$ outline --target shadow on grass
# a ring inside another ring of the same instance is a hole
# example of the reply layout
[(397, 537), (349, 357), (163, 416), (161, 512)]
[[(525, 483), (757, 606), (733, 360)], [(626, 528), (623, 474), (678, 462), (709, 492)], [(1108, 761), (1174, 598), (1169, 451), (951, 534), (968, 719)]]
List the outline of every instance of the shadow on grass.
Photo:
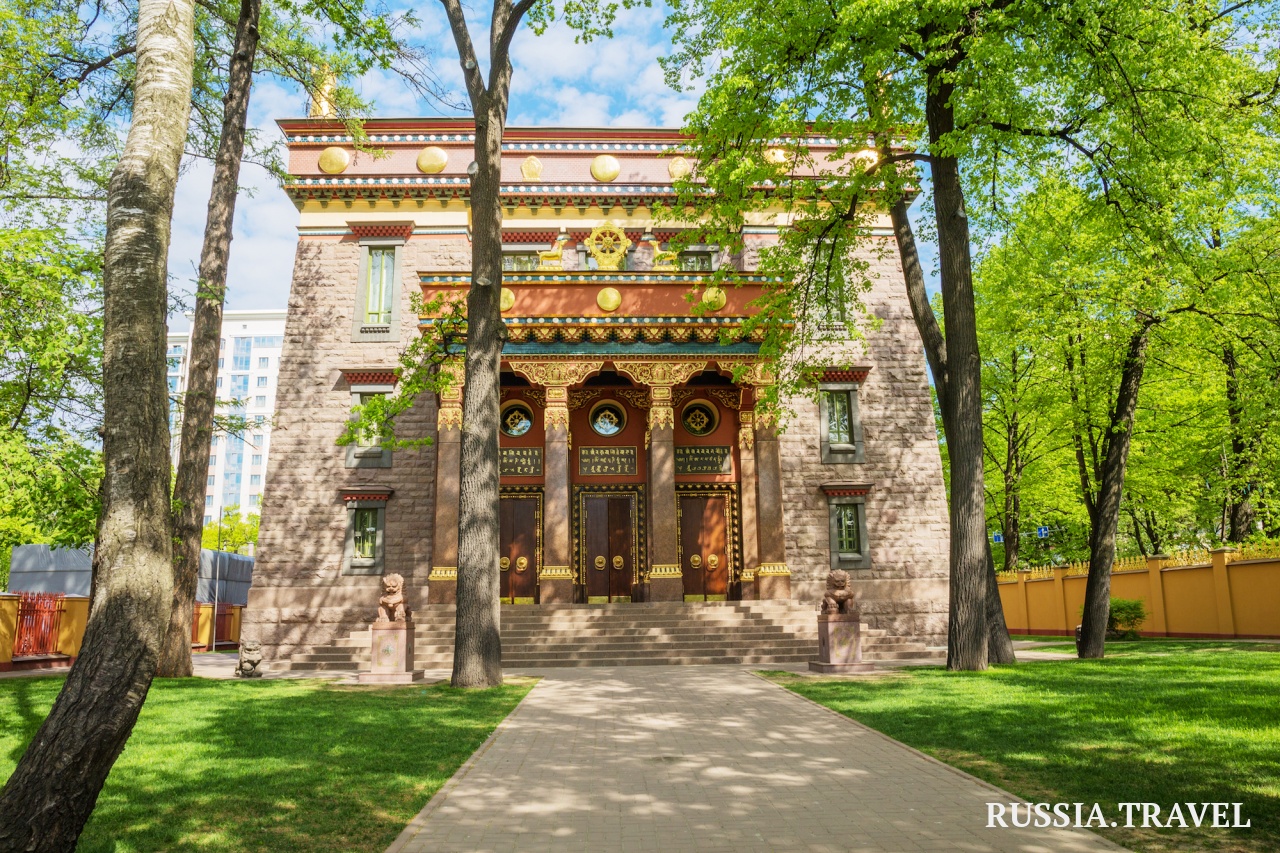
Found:
[(1211, 654), (1166, 654), (1109, 658), (1100, 661), (1027, 663), (980, 673), (913, 672), (910, 677), (874, 682), (778, 679), (795, 691), (1033, 801), (1098, 802), (1115, 815), (1117, 802), (1159, 803), (1165, 813), (1174, 802), (1240, 802), (1252, 828), (1236, 830), (1171, 830), (1113, 834), (1115, 840), (1149, 849), (1274, 851), (1280, 848), (1280, 655), (1230, 651)]
[[(221, 682), (197, 680), (156, 680), (130, 741), (114, 768), (77, 849), (81, 851), (230, 850), (314, 851), (382, 850), (481, 743), (527, 691), (528, 683), (486, 691), (458, 691), (445, 686), (416, 686), (392, 689), (341, 687), (314, 681)], [(6, 714), (23, 701), (37, 717), (47, 713), (48, 701), (41, 708), (34, 695), (25, 700), (0, 686), (0, 703)], [(2, 734), (9, 755), (20, 755), (6, 731)]]

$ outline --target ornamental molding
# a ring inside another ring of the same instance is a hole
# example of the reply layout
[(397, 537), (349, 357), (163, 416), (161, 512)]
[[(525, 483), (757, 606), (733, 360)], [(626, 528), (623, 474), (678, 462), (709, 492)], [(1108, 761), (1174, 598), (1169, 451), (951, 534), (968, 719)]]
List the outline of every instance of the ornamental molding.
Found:
[(614, 366), (617, 371), (626, 375), (634, 381), (644, 385), (670, 388), (671, 386), (683, 384), (707, 367), (708, 362), (703, 360), (685, 361), (636, 361), (614, 360)]
[(462, 409), (460, 405), (448, 405), (443, 407), (438, 411), (437, 424), (437, 428), (438, 432), (445, 432), (451, 429), (461, 430), (463, 418)]
[(648, 392), (643, 389), (619, 389), (614, 392), (617, 397), (626, 402), (636, 409), (647, 409), (651, 406)]
[(821, 489), (827, 497), (839, 497), (866, 496), (873, 488), (873, 484), (861, 484), (849, 482), (832, 482), (819, 485)]
[(432, 567), (427, 579), (428, 582), (437, 581), (449, 581), (456, 582), (458, 574), (457, 567), (450, 566), (448, 567)]
[(742, 393), (741, 389), (735, 388), (713, 388), (708, 390), (708, 394), (728, 409), (736, 411), (741, 408), (742, 398)]
[(395, 369), (383, 368), (354, 368), (352, 369), (341, 369), (344, 378), (350, 386), (367, 385), (393, 385), (399, 380)]
[(672, 429), (674, 426), (674, 410), (670, 405), (666, 405), (659, 403), (655, 403), (649, 411), (648, 418), (648, 426), (650, 431), (660, 428)]
[(358, 239), (373, 238), (399, 238), (407, 241), (414, 231), (414, 222), (409, 222), (375, 223), (362, 224), (354, 223), (348, 223), (352, 234)]
[(682, 573), (680, 565), (676, 564), (652, 564), (647, 576), (651, 579), (658, 579), (663, 578), (678, 579), (682, 578)]
[(601, 370), (604, 364), (603, 360), (595, 361), (545, 361), (511, 360), (509, 364), (512, 370), (535, 384), (550, 387), (554, 386), (565, 387), (582, 383), (585, 379)]
[(568, 403), (568, 409), (572, 411), (577, 410), (581, 408), (590, 401), (601, 396), (601, 390), (597, 388), (583, 388), (569, 390)]
[(539, 569), (538, 576), (540, 580), (573, 580), (573, 574), (571, 566), (544, 566)]
[(760, 563), (755, 572), (756, 577), (773, 577), (790, 576), (791, 572), (785, 563), (781, 562), (775, 563)]
[(811, 375), (812, 379), (815, 383), (861, 383), (865, 381), (872, 368), (868, 366), (846, 366), (842, 367), (832, 367), (815, 370)]
[(389, 501), (395, 492), (393, 487), (382, 485), (359, 485), (357, 486), (349, 486), (339, 489), (342, 501), (346, 503), (357, 501)]

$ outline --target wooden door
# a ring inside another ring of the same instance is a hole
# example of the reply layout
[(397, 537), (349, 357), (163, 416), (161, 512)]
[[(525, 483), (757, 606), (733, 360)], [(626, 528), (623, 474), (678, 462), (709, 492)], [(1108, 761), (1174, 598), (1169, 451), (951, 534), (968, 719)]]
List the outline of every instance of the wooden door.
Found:
[(503, 496), (500, 500), (500, 593), (503, 602), (532, 605), (535, 601), (540, 556), (538, 547), (539, 499), (536, 495), (526, 496)]
[(682, 575), (686, 601), (727, 600), (729, 584), (728, 496), (724, 494), (679, 495), (679, 527)]
[(587, 603), (631, 601), (634, 565), (635, 517), (636, 497), (629, 495), (587, 495), (583, 497), (584, 515), (581, 570)]

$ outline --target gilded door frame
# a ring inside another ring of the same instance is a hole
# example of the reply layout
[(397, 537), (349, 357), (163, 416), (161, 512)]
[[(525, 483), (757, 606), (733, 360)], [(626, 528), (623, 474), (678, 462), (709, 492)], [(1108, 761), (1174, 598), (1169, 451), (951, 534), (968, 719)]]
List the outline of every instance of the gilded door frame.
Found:
[(540, 592), (537, 573), (541, 570), (543, 563), (543, 507), (544, 503), (543, 486), (535, 485), (526, 486), (500, 486), (500, 500), (507, 497), (520, 498), (532, 497), (536, 499), (535, 512), (535, 552), (536, 564), (534, 568), (535, 573), (534, 598), (530, 600), (520, 599), (513, 599), (513, 603), (519, 605), (531, 605), (537, 602)]
[(586, 554), (582, 544), (582, 528), (585, 517), (585, 497), (590, 496), (596, 497), (621, 496), (634, 497), (635, 520), (632, 547), (633, 560), (632, 601), (639, 586), (643, 567), (647, 566), (646, 535), (646, 497), (644, 484), (629, 484), (621, 486), (577, 484), (573, 486), (572, 515), (573, 573), (574, 588), (585, 587)]
[[(724, 600), (729, 600), (733, 594), (734, 584), (740, 582), (739, 567), (743, 564), (742, 547), (740, 505), (738, 498), (738, 483), (704, 484), (687, 484), (676, 484), (677, 538), (677, 560), (683, 571), (684, 564), (683, 538), (680, 534), (682, 513), (680, 500), (682, 496), (703, 497), (726, 497), (725, 505), (727, 533), (727, 559), (729, 563), (727, 567), (728, 591)], [(709, 598), (705, 600), (721, 600), (717, 598)]]

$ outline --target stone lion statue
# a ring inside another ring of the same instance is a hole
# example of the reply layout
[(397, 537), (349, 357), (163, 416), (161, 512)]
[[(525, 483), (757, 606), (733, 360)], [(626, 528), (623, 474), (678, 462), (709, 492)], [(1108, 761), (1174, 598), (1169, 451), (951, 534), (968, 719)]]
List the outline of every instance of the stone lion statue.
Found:
[(241, 641), (236, 673), (236, 677), (248, 678), (261, 677), (262, 673), (257, 670), (263, 659), (261, 644), (258, 640), (246, 639)]
[(858, 601), (862, 595), (849, 589), (850, 579), (846, 570), (832, 570), (828, 575), (820, 612), (824, 614), (858, 614)]
[(405, 622), (411, 613), (405, 602), (403, 577), (396, 572), (383, 577), (382, 582), (383, 593), (379, 600), (378, 614), (375, 621), (379, 623), (394, 622)]

